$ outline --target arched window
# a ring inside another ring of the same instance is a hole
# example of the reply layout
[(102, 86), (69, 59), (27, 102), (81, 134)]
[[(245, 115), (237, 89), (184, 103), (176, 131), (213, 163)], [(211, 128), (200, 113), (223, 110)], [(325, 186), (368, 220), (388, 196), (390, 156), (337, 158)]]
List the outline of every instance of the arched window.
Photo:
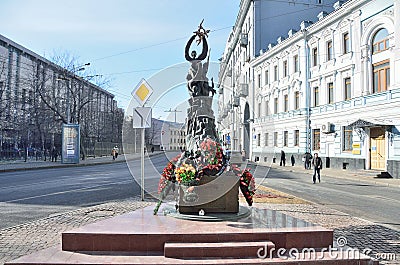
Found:
[(389, 47), (389, 43), (388, 34), (389, 36), (387, 29), (383, 28), (379, 30), (378, 30), (373, 38), (372, 45), (373, 49), (372, 50), (373, 54), (374, 54), (387, 50)]

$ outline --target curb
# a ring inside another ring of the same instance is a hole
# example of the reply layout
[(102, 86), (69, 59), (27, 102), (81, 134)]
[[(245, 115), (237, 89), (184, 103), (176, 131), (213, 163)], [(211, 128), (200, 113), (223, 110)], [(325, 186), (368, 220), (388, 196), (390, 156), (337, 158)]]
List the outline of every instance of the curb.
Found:
[[(0, 173), (7, 172), (27, 171), (34, 170), (48, 169), (57, 168), (81, 167), (89, 166), (104, 165), (117, 163), (121, 163), (133, 160), (137, 160), (141, 158), (140, 155), (139, 157), (131, 158), (127, 160), (126, 158), (118, 160), (114, 160), (99, 162), (88, 163), (72, 164), (58, 164), (45, 166), (33, 167), (9, 168), (11, 169), (0, 169)], [(150, 157), (162, 154), (163, 153), (156, 153), (152, 154), (147, 154), (148, 157)]]
[[(371, 179), (360, 177), (355, 177), (353, 178), (348, 176), (338, 175), (334, 175), (334, 176), (330, 174), (329, 175), (325, 174), (326, 177), (331, 178), (338, 179), (355, 180), (360, 182), (364, 182), (368, 183), (373, 184), (390, 187), (400, 188), (400, 184), (398, 184), (382, 182)], [(295, 169), (288, 168), (288, 169), (280, 167), (272, 167), (272, 166), (269, 168), (277, 170), (286, 171), (297, 173), (301, 173), (311, 175), (313, 174), (313, 172), (307, 171), (301, 172)], [(355, 175), (358, 172), (354, 172)], [(321, 174), (322, 176), (322, 171)]]

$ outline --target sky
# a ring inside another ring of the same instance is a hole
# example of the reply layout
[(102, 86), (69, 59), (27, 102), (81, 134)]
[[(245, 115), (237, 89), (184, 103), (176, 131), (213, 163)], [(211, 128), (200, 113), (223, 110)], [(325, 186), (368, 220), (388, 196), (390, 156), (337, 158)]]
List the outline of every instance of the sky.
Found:
[[(153, 117), (174, 121), (174, 113), (164, 111), (178, 109), (177, 121), (183, 123), (186, 111), (185, 101), (190, 97), (182, 81), (184, 82), (189, 65), (184, 58), (184, 48), (187, 41), (204, 18), (204, 28), (211, 30), (208, 40), (211, 51), (210, 60), (214, 67), (210, 67), (209, 76), (217, 80), (218, 60), (222, 55), (228, 36), (235, 22), (241, 0), (203, 0), (199, 1), (187, 0), (157, 0), (153, 1), (123, 0), (71, 0), (65, 1), (43, 0), (0, 0), (0, 34), (36, 53), (49, 59), (55, 54), (68, 53), (78, 58), (82, 64), (90, 62), (90, 70), (112, 79), (112, 86), (106, 89), (115, 95), (119, 107), (126, 109), (130, 103), (136, 105), (130, 94), (142, 78), (147, 79), (154, 90), (152, 97)], [(170, 90), (161, 92), (158, 88), (158, 83), (171, 81), (171, 77), (176, 84), (169, 82)]]

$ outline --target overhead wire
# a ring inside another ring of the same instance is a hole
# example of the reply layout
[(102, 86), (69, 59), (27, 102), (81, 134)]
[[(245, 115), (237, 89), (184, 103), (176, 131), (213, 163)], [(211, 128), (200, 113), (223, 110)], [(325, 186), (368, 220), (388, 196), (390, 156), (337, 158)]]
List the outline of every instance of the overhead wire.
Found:
[[(150, 48), (154, 47), (159, 46), (177, 41), (186, 39), (188, 37), (186, 36), (184, 37), (180, 37), (166, 41), (152, 44), (134, 49), (125, 51), (110, 55), (91, 60), (93, 62), (110, 58), (130, 53)], [(297, 4), (303, 4), (309, 6), (313, 6), (315, 7), (310, 7), (305, 9), (293, 11), (294, 12), (288, 12), (276, 15), (258, 19), (258, 20), (255, 21), (260, 21), (264, 20), (271, 19), (282, 16), (286, 16), (292, 14), (301, 12), (319, 7), (329, 7), (328, 5), (307, 3), (294, 3)], [(234, 27), (232, 26), (226, 26), (214, 30), (210, 30), (210, 32), (215, 32), (227, 29), (231, 29)], [(293, 3), (292, 1), (274, 0), (269, 0), (267, 1), (282, 2), (289, 3), (289, 4)]]

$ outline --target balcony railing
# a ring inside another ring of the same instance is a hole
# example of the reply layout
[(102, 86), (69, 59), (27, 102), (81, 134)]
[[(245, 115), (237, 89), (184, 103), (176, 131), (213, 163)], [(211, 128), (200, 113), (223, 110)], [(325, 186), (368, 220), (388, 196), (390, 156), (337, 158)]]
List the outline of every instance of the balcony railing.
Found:
[(338, 102), (331, 104), (323, 105), (311, 108), (311, 114), (315, 114), (346, 109), (354, 107), (359, 108), (357, 107), (374, 106), (372, 105), (386, 104), (395, 99), (400, 99), (400, 89), (387, 90), (387, 91), (369, 95), (365, 96), (358, 97), (345, 101)]
[[(366, 106), (383, 105), (387, 104), (391, 102), (400, 101), (400, 89), (393, 89), (384, 92), (358, 97), (345, 101), (337, 102), (332, 104), (328, 104), (310, 108), (310, 115), (315, 114), (323, 113), (332, 112), (349, 109), (353, 107), (356, 108), (361, 108)], [(296, 117), (302, 116), (302, 117), (306, 118), (307, 112), (307, 108), (301, 108), (303, 109), (291, 110), (287, 112), (282, 112), (261, 117), (255, 119), (255, 122), (267, 122)]]

